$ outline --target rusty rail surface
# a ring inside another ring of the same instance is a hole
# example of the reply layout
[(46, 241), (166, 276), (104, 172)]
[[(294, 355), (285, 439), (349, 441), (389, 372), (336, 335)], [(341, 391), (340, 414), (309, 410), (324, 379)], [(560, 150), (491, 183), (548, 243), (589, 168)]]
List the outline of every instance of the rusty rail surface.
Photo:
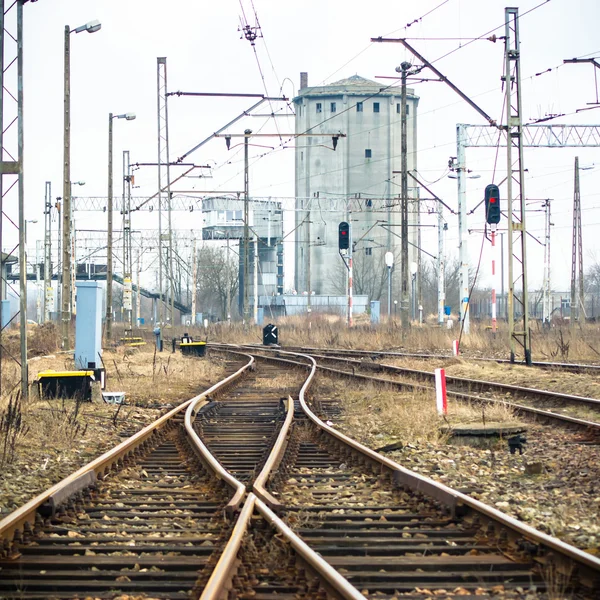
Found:
[(278, 437), (273, 447), (272, 451), (259, 474), (256, 478), (253, 485), (253, 491), (255, 495), (272, 509), (275, 510), (281, 508), (281, 503), (273, 497), (271, 493), (266, 490), (266, 483), (273, 470), (277, 468), (285, 452), (287, 436), (293, 420), (294, 412), (294, 402), (292, 398), (288, 396), (288, 406), (285, 421), (279, 432)]
[[(394, 479), (397, 483), (417, 492), (423, 493), (444, 503), (454, 510), (459, 506), (465, 506), (520, 536), (556, 553), (561, 557), (568, 559), (587, 569), (588, 581), (595, 580), (600, 573), (600, 559), (533, 528), (509, 516), (498, 510), (464, 494), (426, 477), (405, 468), (393, 461), (366, 447), (326, 424), (313, 413), (306, 403), (304, 393), (310, 384), (318, 367), (317, 362), (309, 355), (278, 350), (283, 354), (298, 356), (312, 363), (311, 372), (300, 393), (299, 400), (303, 410), (310, 420), (321, 430), (341, 443), (352, 448), (364, 456), (368, 461), (392, 472)], [(306, 367), (305, 363), (297, 363)]]
[(34, 524), (36, 513), (40, 507), (46, 503), (54, 504), (53, 499), (62, 501), (72, 494), (81, 490), (84, 485), (92, 484), (95, 478), (100, 477), (151, 438), (155, 433), (168, 424), (172, 418), (186, 409), (192, 404), (196, 405), (203, 400), (210, 394), (214, 394), (229, 385), (243, 374), (253, 361), (253, 358), (250, 363), (204, 392), (183, 403), (137, 433), (40, 494), (16, 510), (0, 521), (0, 538), (5, 542), (11, 542), (16, 531), (22, 529), (26, 522)]
[(250, 494), (246, 501), (233, 529), (232, 534), (211, 575), (199, 600), (227, 600), (229, 591), (232, 587), (232, 580), (237, 571), (238, 561), (237, 556), (241, 546), (244, 536), (248, 530), (252, 515), (254, 511), (254, 507), (256, 496)]
[[(447, 390), (447, 395), (456, 399), (485, 404), (502, 404), (512, 408), (521, 415), (538, 417), (547, 420), (554, 421), (563, 425), (574, 426), (596, 434), (600, 433), (600, 423), (586, 420), (556, 412), (546, 410), (505, 400), (499, 400), (453, 390)], [(546, 390), (541, 390), (479, 380), (451, 377), (446, 377), (447, 382), (457, 382), (461, 384), (472, 384), (493, 387), (543, 396), (560, 401), (564, 400), (584, 403), (595, 406), (600, 404), (600, 400), (592, 398), (556, 393)], [(433, 387), (416, 383), (404, 382), (336, 369), (319, 364), (318, 368), (322, 371), (332, 373), (333, 375), (347, 377), (373, 383), (389, 385), (399, 389), (407, 389), (412, 391), (431, 392)], [(259, 349), (277, 355), (284, 353), (300, 356), (313, 356), (334, 362), (361, 363), (353, 359), (339, 358), (316, 355), (306, 355), (284, 351), (279, 349), (261, 348)], [(387, 370), (408, 373), (433, 379), (434, 374), (429, 372), (383, 364), (373, 364), (373, 367), (381, 367)], [(294, 361), (279, 358), (270, 360), (278, 360), (289, 363)], [(258, 356), (269, 360), (269, 356), (258, 355)]]
[[(233, 477), (229, 472), (224, 469), (220, 463), (209, 451), (193, 428), (193, 422), (197, 413), (196, 409), (199, 408), (200, 403), (206, 400), (207, 396), (215, 391), (214, 387), (201, 394), (189, 401), (185, 415), (185, 428), (191, 441), (201, 456), (203, 460), (210, 468), (214, 472), (216, 477), (224, 481), (236, 491), (227, 505), (225, 509), (227, 515), (232, 516), (239, 507), (244, 497), (246, 490), (245, 485)], [(221, 387), (226, 387), (245, 373), (254, 364), (255, 360), (252, 356), (245, 354), (239, 354), (249, 359), (249, 362), (239, 370), (221, 382)]]
[[(426, 360), (435, 359), (439, 359), (443, 360), (455, 357), (449, 352), (446, 354), (434, 354), (401, 352), (397, 352), (382, 350), (370, 350), (348, 349), (337, 348), (337, 349), (294, 346), (283, 346), (282, 349), (304, 353), (325, 352), (342, 355), (343, 354), (367, 357), (379, 357), (383, 356), (405, 358), (413, 358)], [(588, 363), (565, 363), (545, 361), (533, 361), (531, 366), (543, 369), (552, 369), (576, 372), (589, 371), (593, 373), (600, 373), (600, 364)], [(464, 356), (466, 359), (481, 362), (494, 362), (500, 364), (517, 364), (524, 365), (524, 362), (513, 363), (508, 359)]]
[[(451, 384), (455, 383), (459, 385), (477, 385), (483, 387), (489, 387), (512, 392), (521, 393), (543, 397), (553, 400), (557, 400), (579, 404), (587, 404), (591, 406), (600, 407), (600, 399), (535, 388), (526, 387), (509, 384), (478, 379), (472, 379), (446, 375), (446, 381)], [(372, 367), (394, 373), (403, 374), (408, 374), (429, 379), (433, 379), (435, 374), (430, 371), (426, 371), (382, 363), (372, 363)], [(314, 354), (314, 358), (326, 360), (333, 362), (345, 362), (349, 364), (360, 366), (365, 365), (360, 360), (342, 357), (336, 357)]]
[[(313, 550), (298, 536), (273, 512), (258, 497), (255, 500), (256, 507), (265, 520), (275, 527), (291, 545), (300, 559), (318, 574), (320, 578), (328, 584), (330, 589), (335, 595), (348, 600), (353, 600), (364, 599), (365, 597), (322, 557)], [(251, 493), (250, 497), (255, 495)]]

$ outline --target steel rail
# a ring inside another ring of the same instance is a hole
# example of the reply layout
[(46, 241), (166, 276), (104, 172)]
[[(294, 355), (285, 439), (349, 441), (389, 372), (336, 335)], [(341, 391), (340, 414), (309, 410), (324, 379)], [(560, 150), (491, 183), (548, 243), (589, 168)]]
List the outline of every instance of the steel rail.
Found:
[[(600, 423), (589, 421), (566, 415), (504, 400), (489, 398), (452, 390), (447, 390), (447, 396), (461, 400), (492, 404), (502, 404), (516, 410), (519, 414), (530, 415), (557, 422), (564, 425), (566, 423), (582, 429), (596, 431), (600, 430)], [(328, 372), (338, 376), (350, 377), (373, 383), (393, 386), (399, 389), (405, 388), (414, 391), (429, 392), (434, 389), (429, 386), (380, 378), (353, 372), (344, 371), (321, 365), (317, 365), (321, 371)], [(472, 380), (461, 378), (446, 377), (447, 381), (457, 381), (461, 383), (486, 385), (490, 387), (512, 388), (516, 391), (544, 394), (551, 398), (555, 397), (553, 392), (531, 388), (523, 388), (506, 384), (497, 384), (480, 380)], [(377, 363), (372, 366), (378, 366), (386, 369), (426, 376), (428, 378), (433, 378), (433, 373)], [(600, 401), (596, 399), (556, 393), (557, 400), (569, 399), (573, 402), (580, 400), (594, 405)], [(320, 355), (311, 355), (316, 357), (334, 362), (340, 362), (361, 363), (352, 359), (333, 357), (324, 357)], [(283, 350), (260, 348), (279, 355)], [(311, 356), (297, 353), (296, 356)], [(283, 359), (278, 359), (287, 362), (294, 362)], [(262, 358), (268, 359), (270, 358), (262, 355)], [(300, 365), (305, 363), (295, 363)]]
[(214, 385), (208, 390), (179, 405), (129, 438), (84, 466), (32, 499), (0, 521), (0, 540), (10, 543), (14, 537), (15, 531), (19, 530), (27, 523), (33, 525), (35, 521), (35, 516), (38, 509), (53, 498), (59, 497), (63, 501), (87, 485), (93, 483), (94, 478), (100, 476), (105, 473), (114, 465), (125, 458), (147, 441), (175, 416), (185, 410), (192, 403), (196, 404), (212, 393), (213, 394), (242, 375), (248, 365), (241, 369), (224, 380)]
[[(300, 352), (324, 352), (359, 355), (372, 357), (373, 356), (383, 356), (407, 358), (436, 359), (448, 359), (455, 358), (450, 354), (433, 354), (398, 352), (379, 350), (330, 349), (297, 346), (284, 347), (291, 351), (295, 348)], [(544, 361), (533, 361), (532, 366), (544, 369), (555, 369), (571, 371), (578, 371), (587, 370), (600, 372), (600, 365), (596, 364), (574, 363), (564, 363)], [(500, 359), (480, 357), (465, 357), (469, 360), (487, 362), (494, 362), (502, 364), (512, 364), (509, 359)]]
[[(278, 507), (282, 506), (264, 487), (268, 478), (281, 460), (285, 451), (287, 437), (294, 417), (294, 400), (288, 396), (288, 407), (285, 421), (265, 465), (256, 479), (253, 486), (254, 491), (249, 493), (231, 536), (201, 596), (201, 600), (225, 600), (232, 586), (231, 581), (236, 572), (239, 562), (237, 557), (244, 535), (247, 531), (255, 508), (266, 521), (280, 533), (283, 539), (291, 545), (299, 559), (317, 574), (334, 595), (345, 600), (364, 600), (364, 596), (324, 559), (313, 550), (272, 511), (268, 504)], [(301, 398), (310, 385), (316, 369), (312, 368), (300, 391)], [(228, 474), (214, 458), (213, 459), (226, 474)], [(188, 414), (194, 409), (190, 405)]]
[(507, 529), (517, 536), (522, 537), (560, 556), (576, 563), (587, 570), (587, 582), (593, 585), (600, 575), (600, 559), (535, 529), (509, 516), (498, 510), (464, 494), (408, 469), (370, 449), (327, 425), (312, 412), (305, 401), (304, 392), (312, 380), (318, 367), (316, 362), (310, 355), (280, 351), (285, 354), (294, 354), (308, 360), (312, 363), (311, 373), (300, 394), (299, 399), (302, 409), (315, 426), (341, 444), (352, 448), (370, 462), (392, 473), (395, 482), (417, 492), (436, 498), (454, 510), (461, 506), (465, 506)]
[[(485, 404), (502, 404), (514, 409), (519, 413), (526, 415), (532, 415), (546, 419), (555, 421), (561, 424), (567, 423), (588, 430), (600, 430), (600, 423), (584, 420), (559, 413), (544, 410), (517, 403), (489, 398), (452, 390), (447, 390), (447, 396), (461, 400), (472, 401)], [(414, 391), (430, 392), (435, 389), (432, 387), (386, 379), (334, 369), (330, 367), (326, 367), (322, 365), (317, 365), (320, 370), (339, 376), (351, 377), (373, 383), (393, 386), (399, 389), (408, 388)]]
[[(296, 552), (297, 556), (319, 575), (322, 580), (329, 585), (329, 590), (338, 596), (346, 600), (364, 600), (365, 596), (359, 592), (356, 588), (324, 559), (312, 549), (264, 503), (259, 498), (255, 497), (255, 504), (258, 511), (265, 520), (279, 531), (290, 544)], [(255, 495), (251, 493), (249, 498)]]
[[(481, 386), (486, 386), (503, 390), (540, 396), (550, 399), (582, 404), (587, 404), (600, 407), (600, 399), (569, 394), (536, 388), (532, 388), (503, 383), (477, 379), (471, 379), (446, 375), (446, 379), (447, 383), (467, 384), (475, 384)], [(378, 367), (389, 372), (402, 374), (404, 373), (421, 376), (429, 379), (433, 379), (435, 375), (431, 371), (426, 371), (382, 363), (372, 363), (372, 367)], [(342, 357), (336, 357), (313, 354), (315, 358), (336, 362), (346, 362), (350, 364), (362, 365), (361, 361), (354, 359)]]
[(288, 405), (286, 418), (279, 432), (278, 436), (269, 456), (266, 461), (261, 471), (254, 481), (252, 488), (255, 495), (271, 509), (276, 510), (281, 509), (282, 505), (271, 493), (267, 491), (266, 486), (269, 477), (278, 466), (284, 455), (287, 443), (287, 437), (293, 420), (294, 412), (294, 400), (288, 395)]
[(239, 562), (237, 556), (243, 540), (243, 538), (248, 529), (254, 509), (256, 497), (251, 493), (247, 499), (233, 529), (231, 536), (220, 557), (200, 597), (200, 600), (227, 600), (229, 592), (232, 586), (232, 580), (236, 573)]
[[(225, 513), (230, 517), (238, 510), (246, 492), (245, 485), (233, 477), (210, 452), (193, 428), (193, 422), (197, 413), (196, 409), (201, 402), (206, 400), (209, 395), (215, 391), (215, 385), (204, 393), (189, 401), (185, 415), (185, 427), (190, 440), (193, 444), (203, 460), (210, 468), (214, 473), (217, 478), (222, 480), (235, 490), (234, 495), (225, 508)], [(240, 355), (250, 359), (248, 363), (235, 373), (231, 375), (221, 382), (222, 387), (232, 382), (253, 366), (255, 360), (252, 356), (245, 354)]]

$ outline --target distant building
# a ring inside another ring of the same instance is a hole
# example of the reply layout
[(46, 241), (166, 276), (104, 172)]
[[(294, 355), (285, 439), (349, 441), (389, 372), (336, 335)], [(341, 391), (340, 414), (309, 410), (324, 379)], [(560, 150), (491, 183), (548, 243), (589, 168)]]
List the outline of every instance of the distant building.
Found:
[[(309, 291), (308, 270), (310, 261), (310, 290), (323, 295), (344, 293), (345, 269), (338, 252), (338, 223), (348, 220), (348, 201), (352, 209), (351, 221), (355, 263), (357, 292), (369, 295), (371, 300), (387, 295), (385, 252), (392, 251), (396, 255), (393, 298), (399, 298), (400, 252), (401, 130), (401, 97), (399, 87), (387, 88), (386, 84), (371, 81), (356, 75), (325, 86), (308, 87), (307, 74), (302, 72), (300, 89), (294, 101), (296, 114), (296, 133), (326, 134), (343, 133), (346, 137), (338, 137), (336, 148), (331, 135), (298, 137), (296, 141), (296, 224), (295, 287), (299, 294)], [(409, 176), (409, 262), (418, 262), (419, 210), (416, 185)], [(417, 123), (418, 99), (410, 88), (407, 97), (408, 171), (416, 171)]]
[[(248, 290), (250, 311), (251, 314), (255, 294), (262, 299), (258, 306), (262, 307), (270, 303), (263, 299), (283, 294), (284, 279), (283, 266), (283, 246), (282, 235), (283, 227), (281, 202), (255, 200), (249, 206)], [(238, 245), (239, 265), (239, 293), (238, 306), (241, 315), (244, 286), (244, 200), (214, 197), (202, 200), (203, 222), (202, 234), (203, 240), (230, 240), (232, 245)], [(254, 273), (256, 265), (257, 290), (254, 290)], [(258, 260), (255, 264), (255, 248), (257, 252)]]

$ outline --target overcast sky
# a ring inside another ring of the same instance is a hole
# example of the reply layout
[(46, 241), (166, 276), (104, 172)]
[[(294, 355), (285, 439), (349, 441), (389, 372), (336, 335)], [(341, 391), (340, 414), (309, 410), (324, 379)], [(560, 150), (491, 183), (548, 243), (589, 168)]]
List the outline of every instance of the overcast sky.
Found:
[[(73, 192), (88, 196), (107, 196), (108, 113), (136, 112), (137, 120), (114, 122), (115, 194), (120, 194), (122, 150), (130, 150), (132, 163), (157, 161), (156, 56), (167, 56), (169, 90), (253, 93), (292, 97), (298, 88), (300, 70), (309, 72), (309, 85), (319, 85), (357, 74), (370, 79), (394, 75), (397, 64), (413, 58), (398, 44), (370, 44), (371, 36), (419, 38), (410, 42), (431, 62), (456, 49), (434, 64), (492, 117), (501, 119), (502, 103), (503, 42), (470, 41), (484, 34), (504, 35), (504, 2), (497, 0), (434, 0), (402, 1), (306, 0), (302, 3), (270, 0), (165, 1), (145, 0), (43, 0), (25, 5), (25, 188), (28, 218), (40, 221), (29, 226), (29, 247), (43, 236), (44, 183), (51, 180), (54, 197), (62, 195), (63, 45), (65, 23), (74, 28), (96, 18), (103, 26), (97, 34), (71, 34), (72, 181), (86, 180), (86, 186)], [(600, 109), (575, 113), (597, 99), (593, 65), (562, 65), (563, 58), (600, 56), (597, 31), (600, 20), (599, 0), (529, 0), (517, 2), (521, 14), (541, 5), (520, 20), (522, 49), (523, 107), (525, 121), (559, 113), (567, 115), (550, 123), (589, 124), (599, 123)], [(581, 172), (584, 260), (588, 266), (594, 253), (600, 259), (600, 158), (597, 149), (525, 149), (527, 197), (552, 200), (553, 288), (565, 290), (569, 287), (574, 156), (579, 155), (582, 166), (598, 166)], [(449, 205), (456, 208), (456, 181), (446, 178), (448, 158), (456, 155), (456, 123), (485, 124), (480, 116), (442, 83), (424, 83), (414, 86), (419, 98), (418, 172)], [(253, 104), (253, 99), (174, 98), (169, 102), (171, 157), (175, 159)], [(291, 198), (294, 194), (294, 149), (282, 149), (278, 138), (266, 138), (258, 143), (274, 147), (251, 147), (251, 195)], [(198, 164), (212, 164), (213, 179), (187, 179), (185, 189), (243, 190), (243, 157), (239, 147), (226, 152), (224, 141), (216, 138), (188, 158)], [(480, 202), (486, 184), (505, 178), (506, 160), (502, 149), (496, 161), (494, 150), (467, 149), (468, 168), (482, 177), (468, 182), (468, 209)], [(294, 132), (292, 117), (274, 119), (246, 118), (230, 128), (233, 134), (248, 128), (265, 132)], [(531, 287), (541, 285), (543, 248), (532, 239), (528, 242)], [(469, 217), (471, 261), (477, 262), (482, 239), (483, 209)], [(157, 187), (156, 168), (146, 168), (136, 172), (135, 196), (151, 195)], [(244, 11), (248, 23), (256, 24), (255, 10), (264, 36), (253, 47), (238, 31)], [(77, 214), (78, 228), (106, 228), (104, 214)], [(447, 252), (457, 254), (457, 219), (448, 214)], [(527, 217), (531, 234), (543, 240), (543, 213), (533, 212)], [(176, 228), (198, 228), (200, 215), (187, 213), (176, 217)], [(275, 103), (272, 109), (283, 114), (291, 112), (285, 103)], [(155, 222), (146, 216), (137, 227), (156, 227)], [(435, 236), (424, 236), (429, 250), (436, 248)], [(489, 254), (485, 248), (482, 269), (489, 272)], [(381, 79), (383, 86), (394, 80)]]

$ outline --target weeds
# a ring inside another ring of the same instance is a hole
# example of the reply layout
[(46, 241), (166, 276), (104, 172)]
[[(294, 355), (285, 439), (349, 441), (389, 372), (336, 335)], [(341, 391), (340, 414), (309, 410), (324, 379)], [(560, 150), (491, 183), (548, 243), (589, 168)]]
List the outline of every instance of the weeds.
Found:
[(555, 350), (550, 353), (554, 359), (560, 352), (561, 359), (566, 360), (568, 359), (570, 344), (570, 342), (566, 341), (564, 338), (562, 329), (559, 329), (559, 338), (556, 342), (557, 346)]
[(0, 413), (0, 442), (2, 445), (2, 454), (0, 457), (0, 468), (14, 461), (17, 443), (20, 439), (26, 436), (29, 431), (29, 427), (24, 423), (21, 402), (21, 396), (19, 391), (15, 396), (11, 396), (9, 400), (8, 405), (4, 411)]

